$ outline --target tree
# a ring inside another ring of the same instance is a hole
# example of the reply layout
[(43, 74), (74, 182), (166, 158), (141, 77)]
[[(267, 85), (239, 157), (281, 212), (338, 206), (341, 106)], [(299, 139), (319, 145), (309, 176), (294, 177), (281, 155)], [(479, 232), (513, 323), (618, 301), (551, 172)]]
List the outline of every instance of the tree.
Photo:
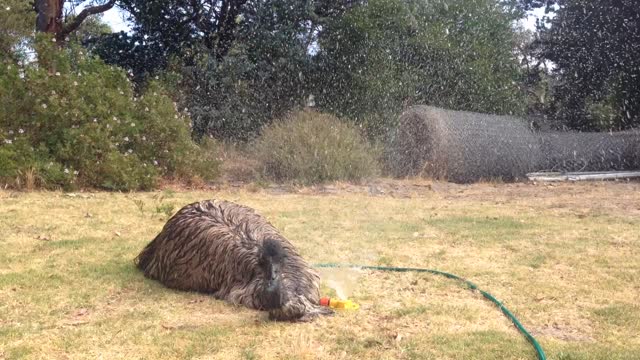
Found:
[(520, 73), (513, 47), (514, 30), (511, 23), (521, 14), (512, 4), (493, 0), (442, 0), (438, 1), (370, 0), (328, 23), (320, 34), (319, 52), (316, 58), (317, 84), (314, 94), (319, 108), (353, 119), (365, 127), (373, 137), (384, 136), (393, 125), (402, 107), (413, 104), (429, 104), (453, 109), (478, 111), (505, 114), (518, 114), (524, 111), (523, 95), (518, 86)]
[(235, 35), (235, 41), (222, 60), (214, 53), (206, 53), (193, 65), (184, 66), (181, 70), (182, 76), (180, 86), (184, 93), (184, 104), (191, 112), (196, 137), (206, 134), (225, 139), (246, 140), (256, 134), (263, 126), (296, 106), (301, 104), (307, 92), (310, 57), (308, 53), (310, 30), (308, 9), (302, 1), (269, 0), (247, 4)]
[(150, 74), (167, 66), (171, 57), (178, 57), (193, 66), (196, 57), (196, 53), (205, 50), (219, 61), (225, 57), (234, 42), (238, 25), (243, 16), (244, 7), (248, 0), (119, 0), (119, 6), (129, 14), (129, 19), (133, 24), (131, 34), (123, 33), (112, 34), (88, 45), (108, 63), (120, 65), (135, 74), (135, 78), (140, 81)]
[(140, 80), (150, 74), (167, 67), (171, 59), (177, 57), (187, 65), (194, 65), (199, 54), (204, 51), (215, 58), (218, 62), (222, 61), (234, 45), (239, 34), (257, 30), (262, 27), (270, 27), (272, 32), (286, 31), (293, 23), (300, 31), (299, 36), (306, 40), (307, 45), (313, 42), (319, 24), (342, 13), (353, 4), (358, 3), (364, 0), (190, 0), (119, 0), (118, 5), (129, 14), (129, 20), (134, 24), (131, 32), (113, 34), (87, 44), (108, 63), (117, 64), (128, 69)]
[(635, 0), (608, 1), (604, 0), (585, 1), (577, 0), (549, 0), (545, 1), (523, 0), (523, 5), (529, 8), (546, 6), (547, 11), (555, 14), (538, 25), (538, 38), (535, 44), (541, 60), (551, 62), (554, 66), (552, 74), (556, 79), (557, 84), (553, 88), (553, 101), (547, 110), (549, 114), (564, 121), (569, 127), (582, 130), (597, 129), (623, 129), (640, 125), (640, 8)]
[(63, 16), (65, 3), (70, 3), (73, 7), (86, 2), (82, 0), (35, 0), (35, 9), (37, 13), (36, 24), (36, 31), (46, 33), (52, 34), (55, 40), (60, 43), (64, 43), (69, 35), (80, 27), (84, 20), (89, 16), (102, 13), (112, 8), (115, 4), (117, 0), (109, 0), (101, 4), (86, 6), (79, 14), (69, 17)]

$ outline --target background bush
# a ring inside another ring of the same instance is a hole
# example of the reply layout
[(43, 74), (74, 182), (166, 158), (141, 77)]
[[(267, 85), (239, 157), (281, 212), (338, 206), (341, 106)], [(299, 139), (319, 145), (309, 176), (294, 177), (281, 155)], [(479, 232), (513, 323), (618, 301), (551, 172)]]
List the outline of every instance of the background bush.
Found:
[(379, 151), (364, 139), (357, 128), (331, 115), (306, 110), (293, 113), (282, 121), (278, 121), (264, 129), (261, 136), (256, 140), (253, 148), (255, 156), (260, 161), (262, 174), (269, 179), (277, 181), (291, 181), (302, 184), (311, 184), (337, 180), (349, 180), (356, 181), (378, 174), (377, 158)]
[(95, 187), (112, 190), (144, 190), (152, 188), (160, 176), (190, 179), (195, 176), (210, 180), (217, 175), (218, 164), (209, 152), (207, 156), (190, 138), (189, 120), (176, 110), (174, 104), (158, 84), (151, 82), (141, 95), (135, 94), (125, 72), (121, 69), (106, 65), (99, 59), (87, 55), (79, 48), (58, 49), (45, 40), (37, 44), (40, 56), (38, 65), (31, 64), (21, 65), (6, 61), (0, 67), (0, 139), (0, 183), (21, 187), (26, 183), (47, 188)]

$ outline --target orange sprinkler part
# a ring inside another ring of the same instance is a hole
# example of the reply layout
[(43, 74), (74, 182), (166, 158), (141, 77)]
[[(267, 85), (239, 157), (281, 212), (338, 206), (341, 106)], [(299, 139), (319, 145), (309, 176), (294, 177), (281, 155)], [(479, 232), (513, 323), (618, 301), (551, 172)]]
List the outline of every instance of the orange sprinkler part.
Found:
[(358, 310), (359, 305), (349, 300), (344, 300), (327, 297), (322, 297), (320, 300), (320, 305), (336, 309)]

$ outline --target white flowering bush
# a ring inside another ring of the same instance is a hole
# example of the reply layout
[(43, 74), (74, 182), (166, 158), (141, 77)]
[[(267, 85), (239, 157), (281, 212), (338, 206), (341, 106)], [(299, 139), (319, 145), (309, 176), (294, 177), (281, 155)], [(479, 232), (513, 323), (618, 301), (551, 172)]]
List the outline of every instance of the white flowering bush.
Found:
[(49, 66), (33, 64), (22, 66), (9, 62), (0, 63), (0, 172), (0, 184), (12, 185), (26, 183), (21, 178), (26, 174), (42, 188), (94, 187), (115, 190), (144, 190), (153, 188), (159, 177), (186, 178), (197, 177), (208, 180), (218, 175), (218, 164), (209, 150), (206, 154), (190, 139), (189, 119), (178, 112), (174, 104), (158, 83), (149, 83), (142, 95), (136, 94), (124, 71), (85, 54), (78, 47), (62, 50), (51, 48), (46, 51), (47, 58), (39, 60)]

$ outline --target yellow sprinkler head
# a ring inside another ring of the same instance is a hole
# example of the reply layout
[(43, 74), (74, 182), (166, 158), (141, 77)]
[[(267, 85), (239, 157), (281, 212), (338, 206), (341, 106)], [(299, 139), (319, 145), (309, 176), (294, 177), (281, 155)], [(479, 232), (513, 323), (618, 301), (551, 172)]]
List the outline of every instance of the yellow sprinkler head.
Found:
[(334, 309), (357, 310), (359, 309), (359, 305), (355, 303), (350, 300), (344, 300), (326, 297), (320, 298), (320, 305), (329, 307)]

